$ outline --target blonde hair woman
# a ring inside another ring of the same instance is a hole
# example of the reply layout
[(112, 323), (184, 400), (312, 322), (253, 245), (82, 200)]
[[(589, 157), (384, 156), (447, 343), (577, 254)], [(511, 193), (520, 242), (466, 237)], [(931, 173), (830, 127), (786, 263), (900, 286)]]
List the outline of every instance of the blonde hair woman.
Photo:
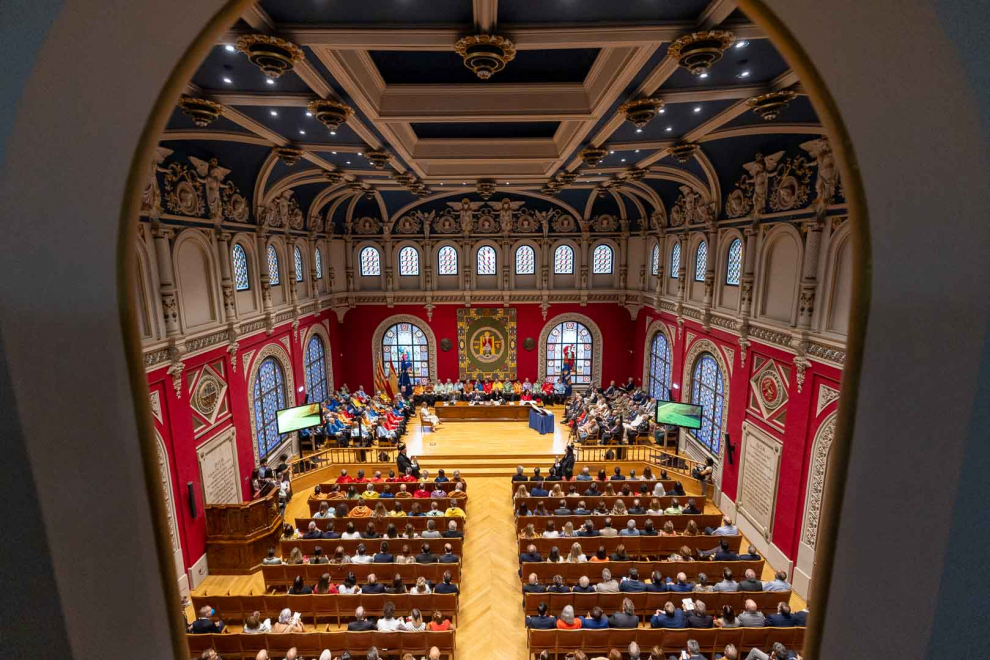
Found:
[(649, 508), (646, 512), (650, 515), (662, 515), (664, 508), (660, 502), (658, 498), (653, 498), (650, 502)]
[(564, 494), (559, 483), (554, 485), (550, 493), (550, 497), (557, 498), (563, 498)]
[(568, 521), (564, 526), (560, 536), (565, 537), (574, 537), (575, 535), (574, 527), (572, 522)]
[(529, 522), (524, 529), (521, 534), (521, 538), (527, 539), (531, 539), (538, 538), (539, 534), (535, 530), (534, 524)]
[(293, 547), (290, 553), (288, 564), (304, 564), (304, 559), (301, 550), (298, 546)]
[(572, 544), (570, 552), (565, 561), (568, 563), (583, 563), (587, 562), (587, 558), (584, 554), (580, 543), (576, 542)]
[(615, 491), (611, 482), (608, 482), (605, 489), (603, 495), (607, 497), (613, 497), (617, 495)]
[(430, 594), (431, 592), (430, 588), (425, 577), (421, 576), (417, 578), (415, 586), (408, 592), (413, 595), (421, 595)]
[(378, 518), (383, 518), (388, 517), (388, 513), (383, 503), (379, 501), (376, 505), (373, 513), (373, 517)]
[(623, 500), (621, 499), (617, 499), (612, 510), (612, 515), (627, 515), (627, 510)]
[(514, 502), (520, 498), (524, 498), (529, 497), (529, 492), (527, 490), (525, 485), (520, 485), (515, 493), (513, 498)]

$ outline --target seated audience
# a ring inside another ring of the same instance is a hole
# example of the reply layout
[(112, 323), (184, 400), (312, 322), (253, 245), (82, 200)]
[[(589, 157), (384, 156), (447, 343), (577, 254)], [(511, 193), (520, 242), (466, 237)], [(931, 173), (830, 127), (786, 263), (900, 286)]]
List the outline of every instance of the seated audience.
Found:
[(442, 578), (442, 582), (436, 585), (433, 590), (436, 594), (447, 594), (451, 593), (458, 594), (459, 590), (458, 586), (452, 583), (452, 575), (450, 571), (445, 571)]
[(635, 593), (648, 591), (645, 583), (639, 579), (639, 573), (637, 568), (633, 567), (629, 569), (627, 577), (623, 578), (619, 586), (619, 591)]
[(395, 605), (391, 602), (385, 602), (383, 610), (383, 616), (377, 619), (376, 629), (381, 632), (395, 632), (404, 624), (403, 620), (395, 616)]
[(657, 610), (650, 620), (650, 624), (651, 628), (666, 628), (681, 629), (687, 626), (686, 618), (682, 609), (675, 607), (673, 602), (667, 601), (662, 610)]
[(298, 575), (294, 578), (292, 586), (289, 587), (288, 592), (289, 595), (305, 595), (312, 594), (312, 588), (303, 584), (303, 579), (301, 575)]
[(738, 628), (742, 625), (739, 619), (735, 614), (734, 609), (731, 605), (723, 605), (721, 615), (713, 621), (716, 627), (725, 628)]
[(613, 579), (610, 569), (605, 568), (602, 572), (602, 581), (596, 585), (595, 590), (600, 593), (619, 593), (619, 585), (617, 581)]
[(764, 614), (759, 610), (755, 601), (747, 599), (744, 604), (744, 611), (740, 613), (737, 617), (740, 623), (741, 627), (764, 627), (766, 623)]
[(774, 627), (794, 627), (797, 625), (792, 617), (790, 608), (788, 604), (782, 602), (777, 604), (777, 613), (766, 617), (766, 625)]
[(196, 634), (219, 633), (223, 632), (225, 625), (222, 620), (214, 621), (212, 618), (216, 612), (208, 605), (200, 608), (198, 618), (192, 622), (187, 629), (189, 633)]
[(248, 634), (261, 634), (271, 632), (271, 623), (270, 619), (264, 619), (262, 622), (260, 612), (256, 611), (245, 618), (244, 624), (242, 632)]
[(763, 590), (763, 582), (756, 579), (756, 572), (752, 569), (747, 569), (744, 573), (745, 579), (738, 583), (738, 591), (755, 592), (759, 592)]
[(354, 621), (349, 622), (347, 626), (347, 631), (358, 632), (374, 630), (376, 629), (375, 624), (367, 620), (364, 607), (360, 606), (355, 609), (355, 617)]
[(561, 613), (556, 622), (556, 627), (559, 629), (571, 630), (580, 629), (583, 623), (581, 618), (575, 617), (573, 608), (571, 605), (567, 605), (562, 609)]
[(728, 592), (739, 591), (739, 585), (733, 578), (733, 574), (730, 568), (723, 568), (723, 580), (717, 583), (713, 587), (714, 591), (719, 592)]
[(281, 610), (278, 618), (278, 622), (273, 625), (271, 632), (280, 634), (285, 633), (295, 633), (304, 632), (304, 627), (297, 612), (294, 616), (290, 608), (285, 608)]
[(609, 628), (638, 628), (639, 620), (635, 613), (633, 603), (630, 599), (626, 598), (622, 602), (622, 609), (612, 615), (609, 619)]
[(540, 602), (537, 609), (538, 614), (534, 616), (527, 616), (525, 619), (525, 624), (527, 628), (544, 629), (552, 629), (556, 628), (556, 618), (547, 614), (548, 608), (546, 602)]
[(705, 604), (701, 601), (693, 600), (694, 609), (686, 612), (686, 622), (688, 628), (713, 628), (713, 617), (707, 614)]
[(586, 629), (604, 629), (609, 627), (609, 622), (601, 607), (595, 606), (592, 609), (588, 617), (582, 618), (582, 627)]
[(772, 592), (783, 592), (791, 590), (791, 586), (787, 581), (787, 573), (784, 571), (776, 571), (774, 580), (765, 582), (762, 583), (763, 591)]

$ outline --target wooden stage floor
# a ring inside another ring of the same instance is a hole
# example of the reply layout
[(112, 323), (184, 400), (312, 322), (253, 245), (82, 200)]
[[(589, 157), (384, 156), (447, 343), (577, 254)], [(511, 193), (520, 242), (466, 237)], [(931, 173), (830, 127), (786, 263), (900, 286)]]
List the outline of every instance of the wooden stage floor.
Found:
[(555, 416), (554, 433), (542, 435), (531, 429), (526, 421), (520, 422), (444, 422), (440, 429), (423, 433), (417, 421), (411, 424), (405, 439), (410, 455), (421, 456), (458, 454), (463, 455), (494, 457), (507, 454), (544, 454), (548, 456), (562, 454), (567, 444), (567, 429), (560, 424), (564, 410), (562, 406), (548, 408)]

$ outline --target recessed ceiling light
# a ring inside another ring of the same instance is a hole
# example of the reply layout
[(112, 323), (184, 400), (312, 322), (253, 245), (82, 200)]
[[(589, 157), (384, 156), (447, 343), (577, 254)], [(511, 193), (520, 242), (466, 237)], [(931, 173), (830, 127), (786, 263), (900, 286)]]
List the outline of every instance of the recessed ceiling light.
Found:
[(299, 130), (299, 132), (301, 135), (305, 135), (305, 131), (303, 130)]
[(673, 127), (671, 126), (667, 126), (665, 130), (668, 132), (671, 132), (673, 129)]
[(748, 46), (749, 42), (745, 40), (741, 40), (743, 41), (740, 41), (735, 44), (735, 48), (738, 49), (744, 48)]
[(699, 77), (703, 79), (708, 77), (709, 74), (707, 73), (701, 73)]
[(346, 161), (346, 164), (350, 165), (351, 163), (351, 161)]
[(313, 116), (311, 112), (307, 111), (306, 114), (307, 117), (311, 117)]
[(742, 78), (749, 77), (751, 73), (749, 70), (745, 70), (741, 72), (740, 72), (737, 77)]
[(277, 111), (273, 110), (270, 111), (271, 116), (278, 116), (278, 115)]
[(615, 153), (615, 151), (614, 150), (610, 150), (609, 155), (610, 153), (610, 155)]
[(226, 51), (231, 52), (235, 52), (236, 50), (234, 46), (230, 44), (226, 44), (225, 47)]
[(635, 153), (639, 153), (640, 151), (640, 149), (636, 149), (635, 152)]
[(330, 135), (333, 136), (335, 136), (336, 135), (336, 131), (330, 131)]
[(627, 159), (623, 158), (622, 157), (621, 162), (626, 162), (626, 160)]
[(332, 151), (332, 155), (337, 155), (337, 151)]
[(442, 182), (439, 184), (442, 186), (445, 184)]
[(642, 133), (642, 128), (637, 128), (636, 131), (636, 133)]
[(223, 80), (224, 83), (231, 84), (233, 83), (232, 79), (228, 78), (229, 77), (224, 77)]
[(357, 156), (358, 155), (359, 156), (363, 156), (363, 153), (362, 152), (358, 152)]
[(663, 114), (667, 111), (666, 110), (665, 108), (661, 108), (659, 111), (659, 114)]
[(462, 182), (463, 183), (461, 184), (466, 186), (467, 185), (466, 182)]
[(697, 106), (693, 109), (695, 113), (697, 113), (701, 112), (702, 108), (699, 106)]
[(270, 78), (266, 78), (266, 83), (270, 85), (274, 85), (275, 83), (275, 81), (274, 80)]

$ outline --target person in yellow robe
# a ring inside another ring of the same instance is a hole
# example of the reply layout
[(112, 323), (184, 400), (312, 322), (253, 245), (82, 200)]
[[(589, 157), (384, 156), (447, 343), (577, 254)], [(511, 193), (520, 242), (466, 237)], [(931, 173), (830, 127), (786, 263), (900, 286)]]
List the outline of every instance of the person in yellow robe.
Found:
[(362, 502), (350, 510), (348, 517), (360, 518), (369, 517), (373, 516), (373, 510), (367, 506)]
[(361, 494), (362, 499), (367, 500), (373, 499), (377, 499), (381, 496), (375, 489), (373, 483), (368, 483), (365, 490)]
[(452, 504), (445, 510), (444, 515), (446, 517), (453, 517), (466, 518), (466, 514), (464, 510)]

